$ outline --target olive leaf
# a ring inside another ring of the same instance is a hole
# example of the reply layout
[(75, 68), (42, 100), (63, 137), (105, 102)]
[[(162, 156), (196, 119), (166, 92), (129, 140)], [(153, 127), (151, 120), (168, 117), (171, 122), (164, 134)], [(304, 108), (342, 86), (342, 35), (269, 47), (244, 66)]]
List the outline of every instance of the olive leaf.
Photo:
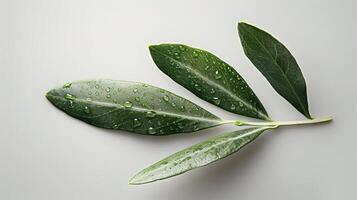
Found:
[(276, 91), (289, 102), (299, 111), (308, 118), (311, 119), (309, 112), (305, 79), (294, 57), (284, 45), (267, 32), (246, 23), (240, 22), (238, 25), (238, 31), (245, 54), (265, 77)]
[(141, 83), (123, 81), (105, 80), (89, 80), (87, 81), (80, 81), (66, 84), (62, 87), (57, 88), (50, 91), (46, 94), (47, 99), (54, 105), (71, 116), (98, 127), (123, 130), (141, 134), (158, 135), (166, 135), (170, 134), (192, 132), (222, 124), (222, 120), (204, 109), (186, 99), (160, 88)]
[(173, 176), (179, 175), (193, 169), (198, 168), (219, 160), (237, 151), (257, 138), (262, 133), (266, 130), (275, 127), (259, 127), (257, 128), (249, 128), (236, 131), (214, 137), (178, 152), (156, 163), (141, 171), (132, 178), (130, 179), (129, 183), (134, 185), (147, 183), (172, 177)]
[(262, 104), (243, 78), (229, 65), (214, 55), (206, 51), (180, 44), (163, 44), (159, 45), (153, 45), (149, 47), (150, 52), (153, 59), (159, 69), (170, 77), (175, 81), (193, 93), (200, 98), (233, 113), (255, 118), (267, 120), (271, 120)]

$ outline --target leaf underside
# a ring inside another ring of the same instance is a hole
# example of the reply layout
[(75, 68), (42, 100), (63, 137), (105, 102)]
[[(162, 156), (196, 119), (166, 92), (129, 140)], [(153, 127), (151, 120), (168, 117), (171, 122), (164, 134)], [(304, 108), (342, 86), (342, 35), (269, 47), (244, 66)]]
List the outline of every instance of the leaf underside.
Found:
[(62, 87), (51, 90), (46, 95), (49, 101), (58, 108), (71, 116), (98, 127), (112, 129), (123, 130), (140, 134), (157, 135), (167, 135), (171, 134), (192, 132), (211, 127), (217, 126), (222, 123), (221, 119), (195, 104), (186, 99), (160, 88), (141, 83), (123, 81), (105, 80), (86, 80), (66, 84)]
[(256, 67), (265, 77), (276, 91), (296, 108), (300, 112), (308, 118), (312, 118), (309, 113), (306, 86), (305, 80), (301, 71), (294, 57), (284, 45), (267, 32), (246, 23), (240, 22), (238, 25), (238, 31), (244, 51), (246, 55)]
[(262, 104), (252, 90), (241, 76), (237, 72), (235, 69), (214, 55), (206, 51), (180, 44), (163, 44), (159, 45), (153, 45), (149, 47), (151, 55), (158, 68), (175, 81), (193, 93), (200, 98), (226, 110), (234, 113), (250, 117), (267, 120), (271, 120), (268, 115)]
[(236, 131), (214, 137), (178, 152), (156, 163), (141, 171), (132, 178), (130, 179), (129, 184), (135, 185), (148, 183), (172, 177), (186, 172), (190, 170), (204, 166), (221, 159), (237, 151), (257, 138), (262, 132), (273, 127), (260, 127), (258, 128), (249, 128)]

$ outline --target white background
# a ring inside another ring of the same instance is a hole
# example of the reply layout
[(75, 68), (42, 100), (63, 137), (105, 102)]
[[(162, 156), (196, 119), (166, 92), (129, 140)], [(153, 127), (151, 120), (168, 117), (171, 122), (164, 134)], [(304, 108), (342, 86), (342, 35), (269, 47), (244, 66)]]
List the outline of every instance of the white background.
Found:
[[(351, 0), (332, 0), (260, 1), (256, 0), (238, 1), (203, 1), (184, 0), (176, 1), (62, 0), (0, 0), (0, 82), (1, 88), (0, 123), (0, 199), (6, 200), (119, 199), (139, 200), (225, 199), (273, 200), (282, 199), (298, 200), (305, 199), (355, 199), (357, 159), (356, 152), (357, 134), (355, 130), (356, 118), (356, 55), (357, 49), (356, 30), (357, 24), (356, 4)], [(334, 115), (333, 123), (318, 125), (283, 128), (266, 134), (238, 153), (214, 164), (171, 179), (141, 186), (128, 186), (127, 180), (138, 171), (168, 155), (209, 137), (234, 129), (233, 126), (220, 127), (192, 134), (163, 137), (143, 136), (125, 132), (104, 130), (90, 126), (66, 115), (51, 105), (44, 97), (45, 91), (69, 81), (94, 78), (105, 78), (146, 82), (167, 89), (187, 98), (226, 119), (244, 118), (224, 111), (204, 102), (171, 80), (157, 69), (147, 50), (147, 45), (168, 42), (178, 42), (205, 49), (215, 54), (236, 68), (252, 87), (274, 119), (283, 120), (303, 119), (302, 115), (278, 95), (243, 54), (236, 28), (239, 20), (249, 22), (267, 30), (282, 41), (296, 57), (307, 81), (310, 109), (313, 116)]]

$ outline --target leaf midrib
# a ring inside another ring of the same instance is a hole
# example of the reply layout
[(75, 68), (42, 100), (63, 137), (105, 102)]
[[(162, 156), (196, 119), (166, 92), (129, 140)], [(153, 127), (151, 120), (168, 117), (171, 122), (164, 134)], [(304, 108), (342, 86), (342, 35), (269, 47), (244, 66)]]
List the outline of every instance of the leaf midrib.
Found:
[[(175, 113), (160, 111), (159, 110), (147, 109), (139, 107), (134, 106), (130, 108), (130, 109), (139, 112), (145, 113), (151, 111), (155, 111), (156, 114), (163, 115), (167, 115), (172, 117), (183, 118), (193, 120), (210, 122), (214, 122), (218, 124), (223, 123), (223, 121), (217, 117), (217, 120), (206, 118), (195, 117), (187, 115), (182, 115)], [(89, 117), (81, 116), (88, 119), (92, 119), (100, 117), (110, 113), (115, 112), (121, 109), (128, 109), (123, 106), (124, 105), (118, 104), (114, 104), (106, 102), (102, 102), (93, 100), (89, 102), (98, 105), (110, 107), (117, 107), (114, 109), (96, 116)], [(66, 101), (68, 100), (64, 97), (52, 95), (46, 94), (49, 96), (60, 99)], [(88, 101), (83, 99), (76, 98), (76, 99), (72, 101), (77, 101), (81, 103), (88, 103)]]
[[(201, 78), (205, 81), (208, 82), (222, 90), (234, 99), (235, 99), (240, 102), (242, 102), (245, 106), (254, 111), (264, 118), (265, 119), (269, 120), (269, 117), (265, 114), (259, 111), (250, 104), (240, 98), (229, 91), (219, 84), (207, 78), (203, 75), (197, 71), (194, 70), (191, 65), (188, 64), (186, 65), (166, 54), (159, 51), (154, 48), (152, 50), (166, 57), (174, 62), (187, 69), (191, 70), (195, 74)], [(187, 66), (191, 66), (192, 67), (185, 67)]]

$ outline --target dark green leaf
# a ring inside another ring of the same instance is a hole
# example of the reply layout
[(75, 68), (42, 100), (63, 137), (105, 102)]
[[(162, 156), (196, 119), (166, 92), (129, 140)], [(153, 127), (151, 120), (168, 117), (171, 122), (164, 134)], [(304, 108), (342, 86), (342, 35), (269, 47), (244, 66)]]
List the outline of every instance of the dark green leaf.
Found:
[(179, 44), (163, 44), (159, 45), (154, 45), (149, 47), (153, 60), (159, 68), (162, 71), (178, 83), (195, 94), (195, 95), (226, 110), (237, 114), (260, 119), (270, 120), (262, 104), (252, 90), (241, 76), (229, 65), (214, 55), (206, 51)]
[(125, 81), (101, 80), (90, 80), (88, 81), (80, 81), (66, 84), (62, 87), (54, 89), (48, 92), (46, 96), (51, 103), (68, 114), (83, 121), (98, 127), (123, 130), (142, 134), (159, 135), (165, 135), (179, 133), (192, 132), (222, 124), (221, 119), (193, 103), (183, 98), (165, 90), (145, 84)]
[(239, 35), (246, 55), (251, 61), (266, 78), (277, 92), (295, 107), (299, 111), (308, 118), (312, 118), (309, 113), (306, 88), (306, 84), (302, 73), (295, 59), (286, 47), (271, 35), (268, 33), (254, 26), (242, 22), (238, 24)]
[(129, 182), (129, 184), (143, 184), (147, 183), (172, 177), (196, 168), (204, 166), (221, 159), (237, 151), (258, 137), (262, 132), (273, 127), (261, 127), (259, 128), (251, 128), (235, 131), (227, 134), (221, 135), (215, 137), (178, 152), (152, 165), (136, 174)]

